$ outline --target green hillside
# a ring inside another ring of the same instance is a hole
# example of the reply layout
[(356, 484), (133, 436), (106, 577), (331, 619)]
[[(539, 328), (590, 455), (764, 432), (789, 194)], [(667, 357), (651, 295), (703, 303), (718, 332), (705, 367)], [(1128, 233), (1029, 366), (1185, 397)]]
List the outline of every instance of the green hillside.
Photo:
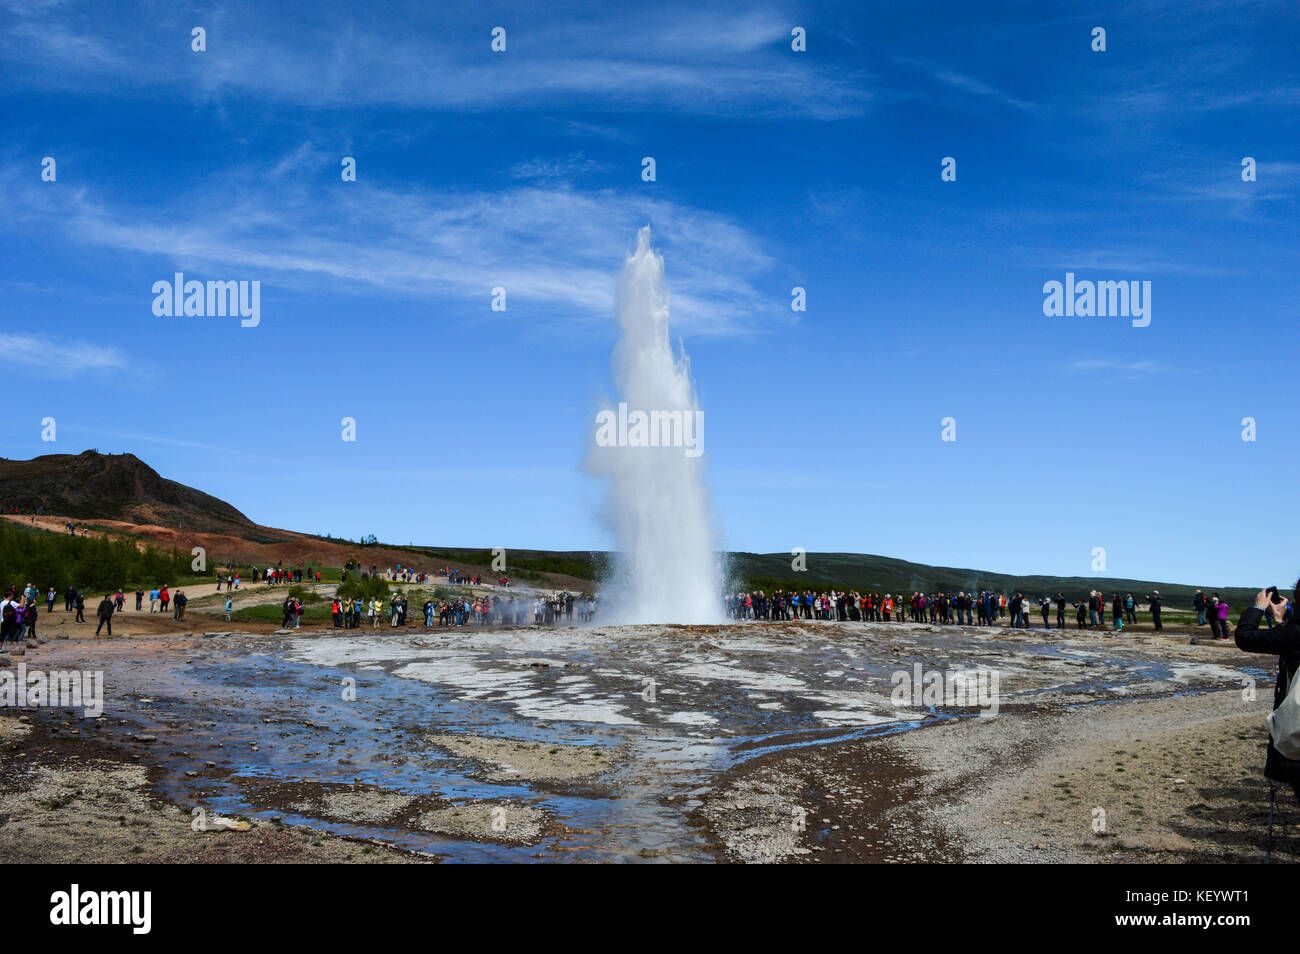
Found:
[[(805, 572), (792, 571), (790, 553), (763, 554), (737, 552), (725, 554), (730, 587), (748, 589), (856, 589), (863, 592), (977, 592), (982, 589), (1007, 592), (1021, 591), (1030, 598), (1061, 593), (1074, 600), (1095, 589), (1107, 594), (1131, 592), (1141, 599), (1157, 588), (1169, 607), (1190, 607), (1195, 590), (1219, 593), (1231, 603), (1252, 603), (1255, 591), (1245, 588), (1222, 588), (1213, 583), (1187, 584), (1109, 577), (1063, 577), (1039, 575), (1017, 575), (965, 568), (937, 567), (876, 555), (845, 553), (807, 553)], [(611, 558), (606, 552), (521, 550), (510, 549), (507, 554), (508, 573), (525, 576), (540, 573), (560, 573), (586, 580), (598, 580)], [(432, 556), (479, 565), (491, 565), (491, 550), (439, 548), (416, 548)], [(1270, 581), (1287, 590), (1292, 581)]]
[[(805, 572), (792, 571), (790, 554), (731, 553), (731, 575), (750, 589), (819, 588), (826, 586), (872, 592), (977, 592), (983, 589), (1006, 592), (1020, 591), (1030, 598), (1063, 593), (1067, 599), (1076, 599), (1095, 589), (1107, 594), (1132, 592), (1140, 600), (1154, 589), (1159, 590), (1167, 606), (1190, 607), (1196, 589), (1218, 593), (1232, 604), (1242, 600), (1251, 605), (1256, 591), (1245, 588), (1221, 588), (1211, 583), (1190, 585), (1157, 581), (1104, 577), (1062, 577), (1039, 575), (1020, 576), (966, 568), (936, 567), (875, 555), (840, 553), (807, 553)], [(1275, 581), (1280, 588), (1290, 589), (1290, 581)]]

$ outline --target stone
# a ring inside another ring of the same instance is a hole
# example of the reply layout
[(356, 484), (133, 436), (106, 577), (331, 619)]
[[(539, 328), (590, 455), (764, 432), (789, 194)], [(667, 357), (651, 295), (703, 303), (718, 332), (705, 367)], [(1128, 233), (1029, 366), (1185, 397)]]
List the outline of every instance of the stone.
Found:
[(213, 816), (207, 823), (207, 830), (212, 831), (219, 831), (224, 830), (241, 832), (250, 830), (252, 826), (248, 822), (219, 816)]

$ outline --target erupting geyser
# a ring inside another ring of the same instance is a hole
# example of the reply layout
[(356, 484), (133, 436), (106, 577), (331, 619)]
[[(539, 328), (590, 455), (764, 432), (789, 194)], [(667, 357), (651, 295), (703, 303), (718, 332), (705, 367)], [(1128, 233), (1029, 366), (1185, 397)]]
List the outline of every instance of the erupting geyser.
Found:
[(686, 356), (674, 357), (669, 341), (669, 297), (664, 287), (662, 258), (651, 249), (649, 227), (639, 230), (636, 252), (626, 260), (620, 279), (618, 313), (622, 336), (613, 354), (613, 376), (619, 395), (618, 407), (597, 414), (594, 446), (589, 457), (591, 469), (609, 480), (604, 516), (619, 545), (613, 574), (602, 591), (601, 619), (619, 623), (721, 623), (721, 574), (709, 499), (702, 480), (703, 415), (698, 406)]

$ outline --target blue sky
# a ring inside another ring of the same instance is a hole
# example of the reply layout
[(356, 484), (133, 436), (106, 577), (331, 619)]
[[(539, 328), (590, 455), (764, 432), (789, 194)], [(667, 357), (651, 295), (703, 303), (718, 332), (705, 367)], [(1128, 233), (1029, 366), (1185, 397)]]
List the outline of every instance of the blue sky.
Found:
[[(600, 488), (580, 467), (598, 404), (609, 392), (616, 274), (645, 223), (665, 258), (675, 331), (689, 352), (706, 421), (705, 460), (724, 545), (737, 550), (858, 551), (1002, 571), (1090, 575), (1093, 547), (1106, 547), (1108, 574), (1212, 585), (1290, 584), (1298, 571), (1294, 344), (1300, 266), (1300, 30), (1295, 3), (535, 4), (71, 4), (35, 1), (0, 4), (0, 337), (8, 382), (0, 443), (8, 458), (95, 448), (136, 454), (167, 476), (219, 495), (264, 524), (402, 543), (577, 549), (611, 544), (595, 516)], [(261, 281), (262, 322), (153, 316), (151, 286), (179, 270), (196, 279)], [(1070, 271), (1082, 279), (1151, 281), (1153, 321), (1044, 317), (1042, 285)], [(808, 311), (791, 312), (792, 286), (807, 288)], [(357, 182), (340, 180), (341, 157), (356, 157)], [(340, 441), (342, 417), (357, 419), (357, 442)], [(641, 157), (656, 158), (657, 182), (641, 181)], [(942, 157), (957, 159), (957, 181), (940, 181)], [(490, 310), (492, 287), (507, 288), (507, 311)], [(791, 51), (792, 27), (807, 30), (807, 52)], [(1257, 182), (1241, 181), (1244, 156), (1257, 159)], [(957, 441), (940, 440), (942, 418), (956, 418)], [(494, 26), (506, 28), (506, 52), (489, 49)], [(56, 418), (57, 441), (41, 441), (42, 418)], [(1107, 29), (1105, 53), (1090, 49), (1093, 27)], [(56, 158), (57, 181), (41, 181), (44, 156)], [(190, 50), (194, 26), (206, 29), (207, 51)], [(1257, 420), (1257, 441), (1241, 440), (1243, 417)]]

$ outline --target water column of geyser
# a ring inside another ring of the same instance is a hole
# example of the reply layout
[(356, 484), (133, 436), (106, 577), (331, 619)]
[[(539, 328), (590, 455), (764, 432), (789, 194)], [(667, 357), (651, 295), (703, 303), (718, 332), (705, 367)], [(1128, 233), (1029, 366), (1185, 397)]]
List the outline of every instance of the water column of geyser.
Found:
[[(601, 621), (616, 623), (713, 623), (722, 621), (721, 572), (715, 543), (712, 511), (702, 477), (703, 459), (698, 450), (680, 446), (644, 446), (644, 431), (639, 436), (632, 428), (611, 445), (597, 430), (589, 459), (591, 470), (609, 480), (603, 518), (619, 544), (612, 575), (601, 590)], [(684, 429), (702, 421), (685, 353), (675, 359), (669, 340), (669, 297), (665, 288), (663, 259), (650, 247), (650, 229), (639, 230), (636, 250), (626, 261), (619, 283), (618, 316), (622, 334), (611, 361), (620, 404), (601, 413), (608, 423), (610, 416), (659, 413), (659, 421), (674, 420), (679, 411)]]

